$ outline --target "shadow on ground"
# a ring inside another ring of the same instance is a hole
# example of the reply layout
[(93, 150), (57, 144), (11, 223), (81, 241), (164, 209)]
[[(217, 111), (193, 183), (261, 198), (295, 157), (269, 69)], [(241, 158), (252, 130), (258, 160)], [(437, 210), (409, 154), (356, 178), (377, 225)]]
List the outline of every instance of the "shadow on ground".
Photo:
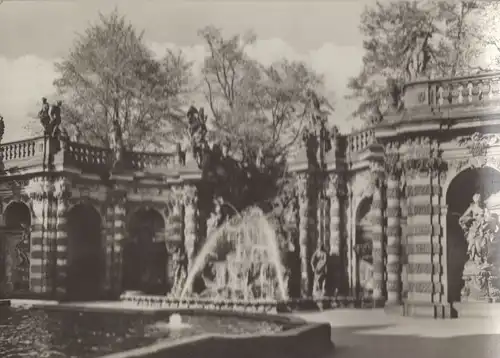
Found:
[(432, 338), (416, 336), (400, 335), (365, 334), (363, 330), (382, 329), (392, 325), (376, 325), (372, 326), (332, 328), (332, 339), (337, 347), (332, 356), (336, 358), (386, 358), (390, 357), (415, 358), (491, 358), (500, 357), (500, 335), (474, 335), (449, 338)]

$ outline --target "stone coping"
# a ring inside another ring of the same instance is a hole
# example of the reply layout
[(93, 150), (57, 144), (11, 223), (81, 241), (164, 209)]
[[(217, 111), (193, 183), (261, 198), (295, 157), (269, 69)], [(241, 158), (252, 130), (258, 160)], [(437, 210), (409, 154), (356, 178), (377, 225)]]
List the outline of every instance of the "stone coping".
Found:
[(245, 319), (264, 320), (281, 324), (286, 328), (282, 331), (273, 333), (253, 334), (205, 334), (184, 338), (174, 341), (160, 341), (146, 346), (107, 355), (99, 358), (136, 358), (140, 357), (155, 358), (173, 357), (178, 358), (234, 357), (253, 358), (310, 358), (323, 357), (328, 354), (335, 348), (331, 338), (331, 326), (327, 323), (309, 323), (298, 317), (288, 315), (251, 312), (243, 312), (224, 310), (215, 310), (184, 308), (168, 308), (146, 309), (130, 305), (125, 305), (121, 302), (109, 302), (105, 303), (93, 302), (55, 303), (51, 301), (37, 301), (23, 300), (18, 302), (14, 301), (14, 306), (35, 308), (51, 310), (71, 310), (91, 312), (110, 312), (154, 314), (160, 313), (200, 314), (207, 315), (239, 317)]
[(138, 307), (144, 307), (171, 308), (178, 309), (187, 308), (217, 310), (224, 310), (250, 312), (289, 312), (297, 310), (326, 309), (351, 307), (364, 308), (373, 308), (378, 307), (377, 303), (371, 298), (356, 299), (348, 296), (327, 296), (319, 298), (311, 297), (295, 299), (279, 300), (255, 300), (249, 301), (225, 299), (193, 298), (185, 298), (181, 299), (173, 297), (153, 295), (148, 295), (137, 293), (123, 294), (120, 298), (122, 301)]

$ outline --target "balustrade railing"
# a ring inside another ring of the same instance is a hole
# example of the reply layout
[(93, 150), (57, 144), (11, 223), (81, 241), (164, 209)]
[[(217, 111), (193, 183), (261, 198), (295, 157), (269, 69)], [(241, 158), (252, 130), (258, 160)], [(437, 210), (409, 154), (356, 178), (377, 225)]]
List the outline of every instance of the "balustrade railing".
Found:
[(44, 152), (44, 137), (38, 137), (14, 142), (6, 143), (0, 145), (0, 151), (3, 162), (14, 161), (27, 160), (34, 157), (43, 156)]
[(375, 139), (375, 132), (373, 128), (367, 128), (369, 129), (362, 130), (352, 133), (347, 136), (347, 153), (354, 153), (359, 152), (365, 149), (369, 146), (374, 143)]
[[(112, 150), (75, 142), (67, 141), (63, 141), (61, 146), (62, 152), (63, 164), (89, 170), (95, 169), (101, 170), (110, 166), (113, 159)], [(39, 161), (40, 165), (48, 163), (50, 140), (42, 136), (14, 142), (6, 143), (0, 145), (0, 155), (3, 163), (13, 162), (16, 167), (23, 165), (18, 162), (29, 161)], [(164, 169), (171, 168), (176, 164), (177, 153), (130, 152), (126, 152), (124, 156), (124, 168), (132, 170)]]
[(111, 151), (108, 149), (101, 148), (80, 143), (72, 142), (65, 142), (64, 151), (64, 160), (65, 164), (70, 164), (78, 166), (80, 165), (85, 166), (91, 166), (100, 167), (108, 165), (110, 158)]
[(136, 170), (140, 170), (160, 168), (171, 168), (175, 164), (176, 154), (172, 153), (165, 153), (143, 152), (128, 152), (125, 156), (126, 164), (132, 169)]
[(500, 72), (486, 73), (468, 76), (449, 78), (440, 78), (424, 80), (410, 83), (406, 86), (406, 93), (410, 95), (405, 95), (405, 106), (408, 107), (427, 105), (434, 107), (440, 107), (486, 103), (492, 101), (500, 101)]

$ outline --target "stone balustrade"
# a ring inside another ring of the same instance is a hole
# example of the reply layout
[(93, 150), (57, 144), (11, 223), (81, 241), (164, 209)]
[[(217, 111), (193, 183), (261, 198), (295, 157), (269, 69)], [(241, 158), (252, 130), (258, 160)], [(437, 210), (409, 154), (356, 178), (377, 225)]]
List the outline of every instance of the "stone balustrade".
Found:
[(39, 156), (43, 156), (45, 144), (43, 137), (37, 137), (24, 140), (13, 142), (7, 143), (0, 145), (0, 151), (3, 162), (28, 160)]
[[(0, 147), (0, 152), (2, 160), (6, 169), (12, 168), (21, 169), (25, 166), (38, 166), (42, 167), (48, 164), (49, 160), (49, 155), (50, 141), (42, 136), (19, 141), (1, 144)], [(92, 171), (105, 169), (111, 166), (112, 157), (112, 153), (110, 149), (102, 148), (86, 144), (67, 141), (63, 141), (61, 148), (63, 149), (55, 154), (59, 157), (58, 163), (64, 165)], [(126, 152), (124, 155), (124, 167), (129, 170), (144, 170), (172, 168), (178, 164), (177, 153), (131, 152)]]
[(356, 153), (362, 151), (372, 144), (375, 140), (375, 132), (373, 128), (370, 128), (362, 130), (353, 133), (347, 136), (347, 153)]
[(172, 168), (176, 163), (176, 154), (172, 153), (165, 153), (143, 152), (130, 152), (126, 154), (126, 161), (130, 168), (136, 170), (145, 170), (157, 168)]
[(110, 159), (111, 151), (108, 149), (101, 148), (80, 143), (72, 142), (67, 141), (64, 150), (64, 163), (77, 166), (86, 166), (84, 167), (92, 166), (99, 167), (108, 165)]
[(404, 100), (406, 108), (425, 107), (425, 106), (435, 108), (453, 106), (464, 106), (472, 104), (479, 105), (493, 101), (500, 101), (500, 72), (490, 72), (476, 75), (450, 78), (425, 79), (406, 84)]

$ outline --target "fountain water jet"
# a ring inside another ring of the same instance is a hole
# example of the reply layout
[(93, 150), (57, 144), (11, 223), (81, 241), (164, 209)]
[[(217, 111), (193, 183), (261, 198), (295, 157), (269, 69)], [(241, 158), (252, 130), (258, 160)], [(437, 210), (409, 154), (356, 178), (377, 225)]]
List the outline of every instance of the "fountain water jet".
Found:
[[(224, 290), (228, 291), (225, 298), (234, 298), (237, 294), (239, 299), (247, 300), (264, 298), (269, 299), (281, 299), (285, 300), (288, 298), (286, 286), (284, 280), (284, 271), (281, 263), (279, 247), (274, 229), (259, 208), (252, 208), (247, 212), (224, 223), (208, 237), (204, 245), (195, 259), (180, 295), (182, 300), (192, 288), (194, 280), (205, 268), (211, 256), (217, 255), (221, 249), (229, 250), (222, 259), (218, 258), (214, 283), (211, 294), (221, 296), (220, 292)], [(252, 288), (258, 289), (257, 297), (252, 293)], [(274, 279), (269, 275), (274, 271)]]

